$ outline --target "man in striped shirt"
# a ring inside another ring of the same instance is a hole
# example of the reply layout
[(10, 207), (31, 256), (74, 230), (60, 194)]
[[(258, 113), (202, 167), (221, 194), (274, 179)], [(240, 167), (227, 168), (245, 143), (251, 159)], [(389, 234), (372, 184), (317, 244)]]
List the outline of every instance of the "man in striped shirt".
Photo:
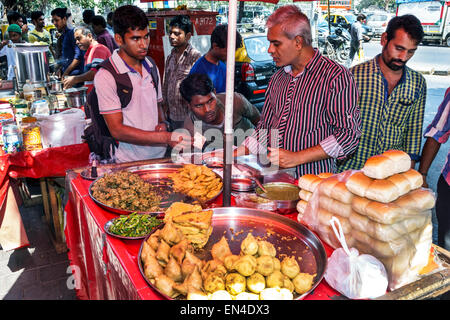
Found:
[(336, 172), (335, 160), (344, 158), (355, 150), (360, 137), (360, 117), (357, 103), (358, 93), (352, 76), (346, 68), (321, 55), (319, 51), (312, 47), (311, 31), (308, 18), (294, 5), (288, 5), (277, 9), (267, 20), (268, 32), (267, 36), (270, 43), (269, 52), (277, 66), (281, 68), (273, 75), (269, 84), (260, 122), (252, 135), (248, 137), (238, 149), (235, 155), (240, 155), (247, 151), (261, 155), (268, 151), (267, 157), (273, 165), (283, 168), (296, 168), (296, 177), (309, 173)]
[[(424, 187), (428, 187), (426, 180), (428, 171), (442, 144), (446, 143), (450, 135), (450, 86), (446, 91), (444, 98), (438, 109), (438, 111), (430, 125), (426, 129), (424, 135), (427, 138), (423, 148), (420, 162), (419, 171), (424, 176)], [(450, 251), (450, 162), (450, 150), (447, 150), (447, 158), (438, 181), (437, 187), (436, 215), (438, 223), (438, 245)]]
[(357, 151), (345, 161), (337, 163), (339, 172), (350, 169), (361, 169), (368, 158), (390, 149), (402, 150), (410, 155), (413, 167), (420, 158), (421, 137), (426, 97), (426, 83), (424, 77), (419, 73), (407, 67), (406, 63), (414, 54), (423, 37), (423, 31), (420, 21), (412, 15), (396, 16), (390, 21), (385, 32), (381, 36), (382, 53), (369, 61), (355, 66), (350, 69), (358, 86), (359, 94), (359, 106), (361, 111), (362, 127), (362, 135)]

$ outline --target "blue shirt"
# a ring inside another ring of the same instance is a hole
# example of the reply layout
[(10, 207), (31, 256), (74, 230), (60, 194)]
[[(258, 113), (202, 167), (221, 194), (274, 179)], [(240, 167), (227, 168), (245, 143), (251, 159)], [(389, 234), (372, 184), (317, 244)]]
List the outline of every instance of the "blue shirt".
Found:
[(74, 59), (80, 60), (80, 64), (69, 74), (72, 75), (82, 74), (84, 69), (84, 56), (85, 52), (80, 50), (78, 46), (76, 45), (76, 41), (74, 37), (74, 29), (66, 27), (64, 31), (63, 31), (61, 35), (62, 39), (62, 50), (60, 62), (62, 69), (63, 73), (67, 69)]
[[(433, 120), (431, 124), (425, 129), (424, 137), (430, 137), (432, 138), (441, 144), (446, 143), (450, 135), (450, 86), (446, 91), (444, 99), (438, 109), (438, 111)], [(450, 149), (447, 155), (447, 159), (444, 166), (442, 170), (442, 175), (450, 186)]]
[(217, 65), (210, 62), (203, 56), (198, 59), (191, 69), (189, 74), (198, 73), (203, 74), (207, 74), (212, 81), (215, 89), (216, 89), (216, 93), (221, 93), (226, 91), (226, 64), (220, 60)]

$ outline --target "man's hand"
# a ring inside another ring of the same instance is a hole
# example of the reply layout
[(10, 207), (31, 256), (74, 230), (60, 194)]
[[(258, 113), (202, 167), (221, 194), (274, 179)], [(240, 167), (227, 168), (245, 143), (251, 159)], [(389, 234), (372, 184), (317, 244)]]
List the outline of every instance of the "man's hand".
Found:
[(164, 123), (160, 123), (155, 127), (155, 131), (157, 132), (168, 131), (167, 129), (168, 129), (166, 124)]
[(194, 141), (192, 136), (189, 134), (178, 132), (176, 131), (171, 133), (170, 140), (168, 143), (172, 148), (179, 149), (187, 149), (187, 148), (191, 149), (191, 145), (192, 147)]
[(65, 76), (62, 81), (63, 83), (64, 89), (67, 89), (72, 87), (76, 84), (75, 77), (76, 76)]
[(268, 158), (270, 162), (282, 168), (289, 168), (294, 167), (300, 164), (300, 161), (299, 161), (297, 152), (289, 151), (284, 149), (278, 148), (274, 148), (268, 147)]

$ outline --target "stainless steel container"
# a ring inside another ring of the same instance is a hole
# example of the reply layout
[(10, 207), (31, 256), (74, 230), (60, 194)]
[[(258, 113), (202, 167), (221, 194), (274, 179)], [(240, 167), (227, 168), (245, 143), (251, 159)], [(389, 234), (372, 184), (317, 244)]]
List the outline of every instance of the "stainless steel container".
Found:
[(79, 108), (85, 105), (87, 96), (87, 87), (83, 87), (79, 88), (71, 88), (63, 91), (66, 97), (67, 104), (69, 108)]
[(20, 87), (29, 79), (31, 83), (46, 83), (49, 70), (49, 52), (48, 45), (37, 45), (24, 43), (26, 44), (15, 44), (16, 63), (17, 77), (17, 81)]
[(269, 183), (265, 183), (263, 186), (270, 194), (265, 194), (258, 186), (256, 189), (256, 194), (260, 196), (271, 200), (276, 202), (277, 207), (277, 212), (281, 214), (288, 214), (296, 212), (296, 205), (299, 200), (299, 196), (298, 194), (300, 190), (299, 187), (294, 184), (282, 182), (273, 182)]
[(63, 86), (61, 81), (57, 80), (51, 80), (48, 85), (48, 87), (50, 92), (63, 92)]

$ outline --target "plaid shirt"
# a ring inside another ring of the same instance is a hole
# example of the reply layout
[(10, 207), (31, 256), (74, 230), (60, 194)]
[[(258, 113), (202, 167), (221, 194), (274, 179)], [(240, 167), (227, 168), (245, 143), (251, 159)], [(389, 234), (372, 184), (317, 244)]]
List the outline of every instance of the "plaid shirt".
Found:
[(362, 124), (362, 135), (356, 152), (347, 159), (338, 163), (338, 172), (350, 169), (360, 170), (369, 157), (380, 154), (391, 149), (401, 150), (409, 154), (412, 160), (416, 161), (420, 159), (421, 136), (422, 132), (426, 97), (426, 83), (424, 77), (419, 73), (405, 66), (402, 77), (389, 96), (388, 93), (388, 83), (382, 73), (377, 60), (380, 55), (373, 59), (355, 66), (350, 69), (353, 74), (359, 90), (359, 102)]
[(164, 74), (164, 78), (162, 90), (162, 93), (165, 105), (168, 106), (170, 119), (176, 121), (184, 121), (188, 113), (188, 104), (182, 97), (179, 91), (180, 82), (188, 75), (190, 70), (194, 64), (201, 56), (200, 52), (189, 44), (188, 45), (177, 61), (177, 57), (174, 48), (166, 59)]

